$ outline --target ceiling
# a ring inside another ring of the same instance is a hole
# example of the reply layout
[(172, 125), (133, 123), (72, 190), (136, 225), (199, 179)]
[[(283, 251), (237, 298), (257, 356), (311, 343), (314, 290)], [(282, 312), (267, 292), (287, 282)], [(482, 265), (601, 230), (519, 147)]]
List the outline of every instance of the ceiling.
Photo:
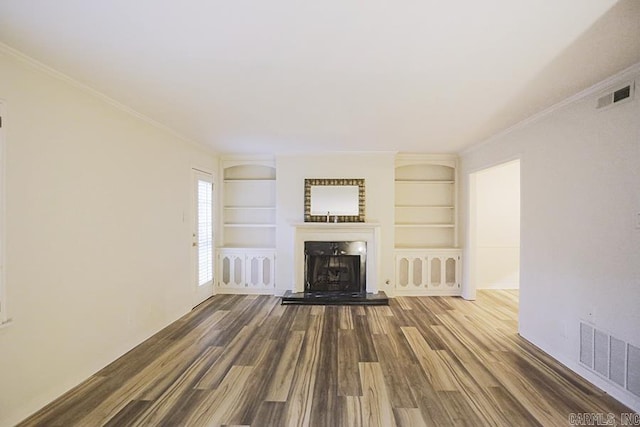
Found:
[(453, 2), (429, 0), (329, 0), (317, 1), (281, 0), (262, 1), (252, 0), (119, 0), (97, 1), (75, 0), (1, 0), (0, 5), (0, 41), (168, 127), (187, 138), (224, 153), (262, 153), (332, 151), (458, 152), (640, 61), (640, 0), (470, 0)]

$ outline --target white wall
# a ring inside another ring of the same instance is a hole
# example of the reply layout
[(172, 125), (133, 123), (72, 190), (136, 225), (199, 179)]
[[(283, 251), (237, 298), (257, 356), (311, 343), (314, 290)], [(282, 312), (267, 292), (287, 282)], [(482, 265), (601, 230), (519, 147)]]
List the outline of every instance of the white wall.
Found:
[(475, 253), (476, 273), (475, 282), (478, 289), (517, 289), (519, 285), (520, 225), (520, 165), (517, 160), (476, 173), (476, 242)]
[(294, 224), (304, 222), (304, 178), (365, 178), (366, 222), (379, 223), (381, 228), (381, 276), (377, 285), (379, 290), (389, 292), (390, 288), (385, 285), (386, 280), (393, 284), (394, 272), (393, 258), (394, 236), (394, 171), (395, 153), (326, 153), (313, 155), (282, 155), (276, 157), (277, 183), (277, 225), (276, 246), (277, 250), (276, 271), (276, 292), (280, 294), (294, 288)]
[[(636, 346), (640, 346), (640, 230), (635, 222), (640, 209), (640, 95), (633, 100), (606, 110), (595, 111), (598, 91), (498, 136), (462, 155), (463, 200), (469, 201), (469, 174), (509, 159), (521, 158), (521, 235), (520, 334), (548, 353), (636, 410), (640, 410), (640, 400), (578, 365), (579, 345), (579, 323), (581, 319), (590, 321), (597, 327)], [(639, 67), (615, 78), (621, 81), (628, 80), (639, 73)], [(465, 283), (469, 283), (469, 260), (465, 260)], [(605, 85), (614, 85), (617, 80), (610, 80)]]
[(0, 331), (0, 426), (12, 425), (95, 372), (191, 309), (194, 290), (191, 283), (189, 214), (190, 204), (190, 172), (192, 165), (213, 169), (217, 161), (212, 155), (112, 106), (101, 99), (0, 51), (0, 98), (4, 100), (7, 114), (3, 121), (7, 141), (6, 186), (6, 270), (9, 313), (14, 322)]

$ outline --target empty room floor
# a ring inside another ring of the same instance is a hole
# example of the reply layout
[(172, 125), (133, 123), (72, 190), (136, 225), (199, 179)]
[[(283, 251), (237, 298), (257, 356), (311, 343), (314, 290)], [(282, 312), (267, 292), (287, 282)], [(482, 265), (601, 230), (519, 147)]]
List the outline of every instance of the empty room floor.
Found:
[(479, 291), (477, 300), (472, 302), (453, 297), (401, 297), (390, 300), (390, 306), (282, 306), (276, 296), (216, 295), (19, 425), (24, 426), (198, 426), (221, 425), (280, 426), (413, 426), (430, 425), (567, 426), (572, 413), (611, 413), (619, 415), (630, 410), (568, 370), (517, 334), (518, 291)]

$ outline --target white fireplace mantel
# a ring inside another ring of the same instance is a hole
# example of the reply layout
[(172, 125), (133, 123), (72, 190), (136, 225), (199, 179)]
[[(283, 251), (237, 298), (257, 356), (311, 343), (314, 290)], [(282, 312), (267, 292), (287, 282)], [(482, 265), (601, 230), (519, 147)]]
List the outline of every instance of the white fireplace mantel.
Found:
[(363, 241), (367, 244), (366, 267), (366, 292), (371, 293), (377, 293), (379, 288), (378, 283), (380, 275), (380, 225), (376, 223), (314, 223), (313, 222), (292, 224), (295, 229), (294, 256), (295, 276), (294, 292), (304, 292), (304, 241)]

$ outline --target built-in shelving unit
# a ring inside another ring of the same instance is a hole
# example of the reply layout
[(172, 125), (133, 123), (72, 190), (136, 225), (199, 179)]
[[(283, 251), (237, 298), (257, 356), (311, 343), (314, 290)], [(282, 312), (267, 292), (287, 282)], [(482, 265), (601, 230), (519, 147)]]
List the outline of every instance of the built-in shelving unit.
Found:
[(411, 155), (407, 154), (396, 157), (395, 180), (395, 243), (396, 275), (395, 292), (399, 295), (459, 295), (461, 291), (460, 287), (461, 267), (461, 252), (457, 247), (457, 160), (456, 156), (440, 155)]
[(275, 167), (271, 161), (228, 160), (223, 162), (223, 207), (222, 218), (223, 234), (222, 239), (224, 247), (243, 248), (275, 248)]
[(405, 155), (401, 155), (397, 158), (395, 173), (395, 234), (396, 248), (414, 249), (419, 248), (451, 248), (456, 247), (457, 234), (456, 211), (456, 179), (457, 159), (451, 156)]
[(275, 279), (276, 187), (276, 174), (275, 165), (272, 159), (237, 158), (229, 158), (222, 161), (223, 181), (222, 189), (221, 242), (222, 246), (218, 248), (218, 291), (224, 293), (273, 293)]

